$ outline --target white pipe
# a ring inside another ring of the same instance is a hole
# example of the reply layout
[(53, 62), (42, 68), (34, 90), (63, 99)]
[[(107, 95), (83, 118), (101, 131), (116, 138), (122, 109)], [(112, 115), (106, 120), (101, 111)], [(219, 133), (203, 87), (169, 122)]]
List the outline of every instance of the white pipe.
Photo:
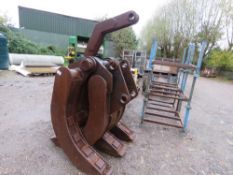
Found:
[(64, 64), (64, 60), (62, 56), (45, 55), (41, 55), (23, 54), (9, 54), (9, 58), (11, 66), (12, 65), (19, 65), (23, 62), (24, 65), (27, 66), (57, 66), (62, 65)]

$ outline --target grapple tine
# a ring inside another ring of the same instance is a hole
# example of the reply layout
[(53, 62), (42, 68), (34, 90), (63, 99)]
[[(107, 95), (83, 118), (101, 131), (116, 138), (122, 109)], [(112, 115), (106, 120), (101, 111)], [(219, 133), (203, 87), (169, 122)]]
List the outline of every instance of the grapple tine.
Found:
[(136, 137), (136, 136), (132, 130), (126, 126), (123, 122), (120, 121), (109, 131), (113, 134), (118, 138), (121, 140), (131, 142), (129, 141), (134, 141)]
[[(107, 91), (107, 84), (105, 80), (100, 76), (99, 75), (95, 75), (90, 78), (88, 85), (88, 89), (89, 95), (88, 93), (89, 103), (89, 113), (88, 118), (86, 124), (83, 128), (83, 133), (89, 144), (92, 145), (98, 140), (101, 138), (104, 133), (109, 122), (109, 118), (107, 112)], [(98, 93), (95, 89), (99, 89)], [(95, 126), (97, 125), (98, 127)]]
[(116, 157), (120, 157), (124, 156), (126, 151), (126, 147), (122, 141), (121, 141), (112, 134), (109, 132), (105, 132), (105, 133), (101, 139), (97, 141), (97, 143), (95, 145), (96, 148), (108, 154)]

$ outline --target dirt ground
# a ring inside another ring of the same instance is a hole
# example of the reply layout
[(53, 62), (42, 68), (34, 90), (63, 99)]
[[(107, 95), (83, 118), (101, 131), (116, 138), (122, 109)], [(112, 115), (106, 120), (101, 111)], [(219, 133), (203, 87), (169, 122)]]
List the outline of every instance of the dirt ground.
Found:
[[(196, 87), (193, 100), (188, 132), (184, 133), (177, 129), (146, 123), (139, 127), (142, 98), (141, 94), (133, 101), (128, 106), (123, 119), (133, 131), (134, 130), (137, 136), (135, 142), (127, 144), (128, 149), (126, 155), (122, 158), (116, 158), (103, 154), (103, 156), (112, 166), (115, 175), (233, 175), (233, 84), (225, 82), (221, 82), (213, 79), (199, 78)], [(50, 119), (50, 103), (54, 77), (45, 77), (27, 78), (8, 71), (1, 71), (0, 76), (0, 175), (81, 175), (83, 174), (75, 167), (71, 163), (61, 149), (55, 146), (49, 139), (54, 135)]]

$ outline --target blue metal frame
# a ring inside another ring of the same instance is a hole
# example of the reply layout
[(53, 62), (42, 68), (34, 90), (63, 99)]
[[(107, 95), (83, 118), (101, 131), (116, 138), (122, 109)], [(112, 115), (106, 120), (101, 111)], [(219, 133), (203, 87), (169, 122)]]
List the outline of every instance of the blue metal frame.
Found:
[[(192, 63), (195, 49), (195, 44), (191, 43), (189, 45), (187, 59), (186, 57), (185, 64), (189, 64)], [(181, 84), (181, 88), (182, 92), (184, 92), (186, 87), (188, 75), (188, 72), (187, 71), (183, 71), (183, 74)]]
[[(190, 113), (191, 107), (191, 102), (195, 86), (196, 81), (199, 76), (202, 63), (205, 50), (207, 46), (207, 42), (205, 41), (204, 40), (201, 44), (197, 62), (196, 67), (197, 68), (193, 71), (182, 69), (180, 71), (179, 78), (177, 82), (180, 87), (183, 94), (184, 94), (185, 89), (187, 82), (188, 75), (191, 73), (193, 73), (193, 79), (189, 95), (187, 103), (185, 107), (185, 112), (182, 125), (183, 125), (183, 130), (185, 131), (187, 127)], [(194, 43), (190, 43), (187, 50), (185, 47), (182, 61), (183, 64), (192, 64), (195, 50), (195, 45)], [(157, 43), (156, 40), (154, 40), (151, 51), (150, 58), (149, 62), (148, 67), (149, 70), (152, 70), (152, 63), (153, 59), (155, 59)], [(143, 123), (145, 106), (147, 105), (147, 101), (148, 100), (144, 99), (142, 107), (141, 116), (141, 123)], [(177, 109), (175, 109), (179, 112), (180, 112), (181, 106), (181, 100), (178, 100)], [(149, 71), (148, 79), (149, 79), (149, 85), (153, 76), (152, 75), (152, 71)]]
[(150, 52), (149, 63), (147, 67), (148, 70), (152, 70), (152, 64), (153, 60), (157, 59), (156, 58), (156, 54), (158, 43), (157, 45), (157, 41), (158, 40), (154, 39), (153, 40), (152, 46)]
[(200, 71), (202, 63), (205, 50), (207, 46), (207, 42), (205, 41), (203, 41), (201, 45), (201, 49), (200, 50), (197, 64), (196, 69), (194, 73), (193, 81), (192, 84), (190, 92), (189, 99), (186, 106), (184, 119), (183, 128), (185, 131), (187, 128), (189, 117), (190, 112), (191, 108), (191, 102), (193, 94), (196, 81), (200, 74)]
[[(186, 51), (187, 49), (185, 49), (185, 54), (183, 56), (182, 63), (184, 64), (188, 64), (192, 63), (193, 58), (195, 50), (195, 45), (194, 43), (190, 43), (188, 47), (188, 51), (188, 52), (186, 56)], [(182, 77), (180, 87), (181, 85), (181, 90), (183, 94), (184, 92), (186, 87), (188, 75), (189, 71), (187, 70), (181, 70), (180, 73), (181, 75), (180, 76)], [(178, 101), (177, 111), (178, 110), (180, 113), (182, 103), (180, 102), (182, 101)]]

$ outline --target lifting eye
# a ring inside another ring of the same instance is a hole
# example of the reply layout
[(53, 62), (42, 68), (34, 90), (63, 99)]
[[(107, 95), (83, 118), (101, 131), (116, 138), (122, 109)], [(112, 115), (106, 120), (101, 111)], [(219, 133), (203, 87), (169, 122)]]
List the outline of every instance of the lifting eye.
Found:
[(130, 18), (128, 18), (130, 22), (131, 21), (134, 21), (135, 17), (133, 13), (130, 13), (128, 17)]

